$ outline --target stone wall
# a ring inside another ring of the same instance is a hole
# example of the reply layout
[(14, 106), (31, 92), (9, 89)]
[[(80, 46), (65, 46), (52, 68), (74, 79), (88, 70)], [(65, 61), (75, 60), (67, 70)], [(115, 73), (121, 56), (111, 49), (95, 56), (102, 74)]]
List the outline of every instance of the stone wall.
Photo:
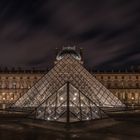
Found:
[[(126, 104), (131, 106), (136, 105), (140, 105), (140, 74), (138, 73), (133, 72), (129, 73), (125, 72), (127, 73), (104, 73), (98, 72), (100, 73), (93, 73), (93, 76), (97, 78), (100, 82), (117, 96), (120, 100)], [(29, 89), (43, 76), (45, 72), (31, 72), (25, 73), (27, 72), (18, 72), (12, 73), (8, 72), (6, 73), (0, 73), (0, 108), (4, 108), (4, 107), (13, 103), (19, 98)]]

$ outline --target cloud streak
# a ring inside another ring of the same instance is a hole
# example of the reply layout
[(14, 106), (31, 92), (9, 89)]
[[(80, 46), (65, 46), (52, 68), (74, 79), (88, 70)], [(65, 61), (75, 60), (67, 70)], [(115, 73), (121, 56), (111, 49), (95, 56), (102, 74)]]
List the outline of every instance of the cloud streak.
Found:
[(0, 15), (0, 65), (12, 67), (12, 66), (33, 67), (51, 67), (53, 63), (54, 59), (54, 51), (56, 47), (58, 48), (65, 44), (69, 44), (66, 42), (75, 42), (80, 47), (84, 47), (84, 52), (85, 62), (88, 67), (107, 69), (110, 67), (116, 69), (122, 67), (123, 69), (127, 63), (128, 66), (135, 65), (139, 65), (140, 53), (139, 45), (140, 45), (139, 37), (140, 35), (140, 3), (135, 1), (126, 1), (118, 0), (114, 1), (110, 0), (106, 2), (105, 1), (99, 2), (95, 0), (89, 0), (85, 2), (84, 0), (74, 0), (70, 1), (64, 0), (56, 1), (58, 0), (50, 0), (46, 1), (42, 0), (38, 0), (34, 1), (32, 0), (16, 1), (4, 0), (0, 2)]

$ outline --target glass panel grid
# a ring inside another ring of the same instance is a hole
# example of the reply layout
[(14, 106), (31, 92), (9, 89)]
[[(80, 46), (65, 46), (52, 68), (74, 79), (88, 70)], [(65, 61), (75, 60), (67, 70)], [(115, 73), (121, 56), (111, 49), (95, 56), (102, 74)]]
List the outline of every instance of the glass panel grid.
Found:
[(71, 84), (70, 89), (70, 96), (69, 101), (70, 111), (73, 117), (72, 120), (74, 122), (74, 116), (78, 116), (75, 119), (76, 120), (78, 119), (77, 118), (81, 120), (87, 120), (95, 118), (100, 118), (102, 113), (98, 113), (100, 112), (104, 112), (99, 108), (99, 106), (103, 107), (106, 106), (110, 107), (123, 106), (123, 105), (118, 98), (117, 98), (89, 73), (79, 62), (72, 57), (68, 55), (69, 56), (66, 56), (55, 65), (53, 69), (52, 69), (43, 77), (26, 93), (12, 106), (14, 107), (18, 107), (22, 109), (22, 107), (31, 107), (36, 108), (36, 114), (37, 114), (36, 118), (38, 118), (48, 120), (55, 120), (59, 121), (59, 120), (63, 121), (67, 119), (65, 118), (62, 119), (62, 115), (66, 117), (67, 107), (67, 90), (66, 83), (68, 82)]

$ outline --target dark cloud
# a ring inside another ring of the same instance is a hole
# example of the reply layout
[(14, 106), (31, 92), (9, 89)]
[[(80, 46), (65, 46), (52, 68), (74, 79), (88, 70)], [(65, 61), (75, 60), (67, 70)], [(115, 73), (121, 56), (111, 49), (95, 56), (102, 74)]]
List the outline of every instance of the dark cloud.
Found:
[(70, 0), (72, 1), (64, 0), (18, 0), (0, 0), (0, 63), (2, 66), (6, 66), (13, 67), (11, 66), (34, 67), (45, 67), (52, 66), (55, 56), (55, 48), (61, 48), (64, 44), (68, 44), (72, 42), (79, 45), (77, 47), (84, 47), (84, 52), (85, 62), (87, 66), (96, 68), (107, 69), (112, 68), (117, 69), (121, 67), (123, 68), (127, 66), (128, 67), (132, 65), (139, 65), (140, 53), (140, 43), (139, 39), (140, 35), (140, 1), (120, 0), (110, 0), (106, 1), (88, 0)]

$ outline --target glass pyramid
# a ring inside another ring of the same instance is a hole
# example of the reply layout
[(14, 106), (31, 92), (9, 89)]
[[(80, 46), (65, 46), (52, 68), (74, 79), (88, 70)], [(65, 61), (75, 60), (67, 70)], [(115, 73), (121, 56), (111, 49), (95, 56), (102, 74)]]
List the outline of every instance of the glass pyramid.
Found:
[(34, 113), (36, 118), (46, 120), (50, 120), (64, 122), (71, 122), (89, 120), (101, 118), (105, 116), (104, 111), (100, 108), (105, 107), (122, 107), (124, 106), (121, 101), (108, 90), (85, 69), (82, 64), (82, 61), (78, 59), (72, 55), (67, 53), (57, 61), (54, 67), (45, 75), (26, 93), (19, 99), (16, 102), (12, 107), (20, 108), (24, 110), (25, 109), (34, 108), (33, 115)]
[(93, 101), (72, 85), (68, 82), (66, 84), (61, 87), (58, 91), (53, 94), (38, 107), (37, 108), (35, 112), (36, 114), (36, 118), (41, 119), (47, 120), (51, 120), (55, 121), (56, 120), (62, 122), (72, 122), (85, 120), (89, 120), (98, 118), (106, 116), (105, 115), (105, 114)]

